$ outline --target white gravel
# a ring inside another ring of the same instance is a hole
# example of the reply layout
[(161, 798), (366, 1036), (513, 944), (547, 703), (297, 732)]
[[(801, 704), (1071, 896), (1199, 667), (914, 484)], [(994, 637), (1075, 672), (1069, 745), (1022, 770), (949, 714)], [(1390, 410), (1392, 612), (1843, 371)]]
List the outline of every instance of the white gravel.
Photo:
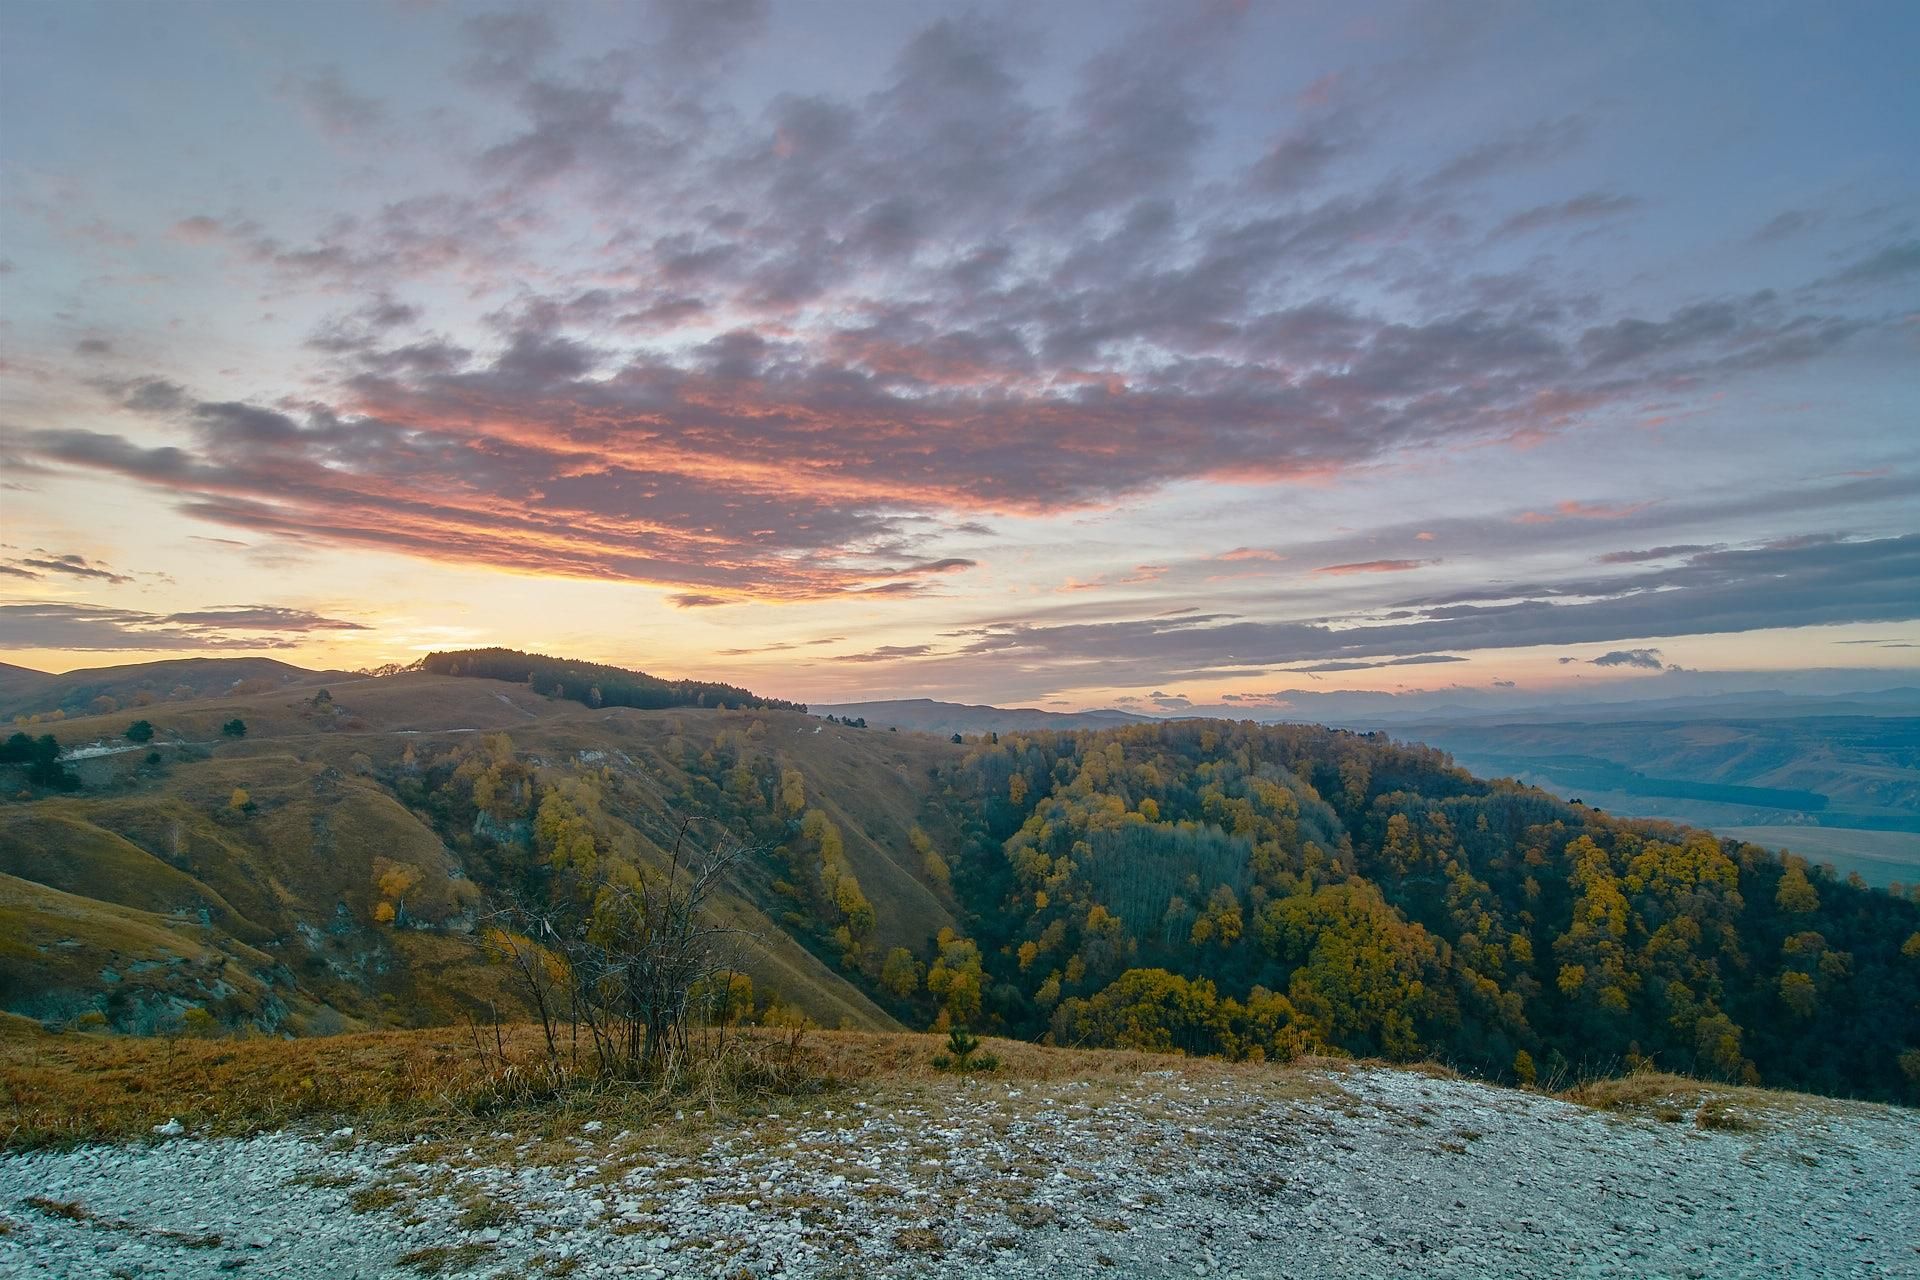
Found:
[(1318, 1074), (1319, 1093), (1301, 1098), (1303, 1077), (1165, 1073), (1128, 1084), (973, 1081), (902, 1094), (841, 1094), (791, 1104), (784, 1113), (692, 1131), (632, 1135), (609, 1125), (543, 1146), (498, 1135), (471, 1143), (383, 1145), (342, 1134), (275, 1133), (244, 1140), (177, 1139), (0, 1157), (0, 1277), (404, 1277), (420, 1273), (400, 1259), (421, 1248), (477, 1246), (443, 1275), (706, 1276), (1321, 1276), (1920, 1277), (1920, 1114), (1838, 1103), (1782, 1112), (1751, 1133), (1601, 1114), (1529, 1094), (1409, 1072), (1368, 1068)]

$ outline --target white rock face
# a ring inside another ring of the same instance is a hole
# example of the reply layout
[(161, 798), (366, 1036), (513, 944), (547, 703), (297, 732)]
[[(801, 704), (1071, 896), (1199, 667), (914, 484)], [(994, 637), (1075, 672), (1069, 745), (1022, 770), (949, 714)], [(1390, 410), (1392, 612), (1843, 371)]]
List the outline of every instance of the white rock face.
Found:
[(1107, 1276), (1920, 1277), (1920, 1114), (1843, 1103), (1771, 1116), (1753, 1133), (1609, 1116), (1529, 1094), (1402, 1071), (1365, 1068), (1260, 1078), (1168, 1072), (1134, 1083), (957, 1081), (940, 1089), (783, 1102), (780, 1115), (713, 1125), (699, 1155), (647, 1133), (581, 1134), (558, 1160), (506, 1135), (431, 1149), (294, 1133), (0, 1156), (0, 1277), (406, 1277), (419, 1274), (420, 1250), (466, 1248), (440, 1274), (538, 1275), (573, 1264), (572, 1276)]

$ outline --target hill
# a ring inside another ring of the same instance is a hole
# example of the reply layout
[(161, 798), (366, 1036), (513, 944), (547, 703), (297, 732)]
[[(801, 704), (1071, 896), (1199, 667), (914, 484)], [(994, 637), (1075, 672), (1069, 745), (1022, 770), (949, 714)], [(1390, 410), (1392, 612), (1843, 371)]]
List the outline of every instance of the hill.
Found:
[[(648, 711), (588, 708), (496, 681), (414, 674), (347, 679), (291, 697), (279, 691), (140, 708), (156, 736), (138, 748), (123, 738), (131, 713), (71, 718), (58, 725), (83, 792), (0, 803), (0, 904), (12, 941), (0, 967), (0, 1007), (61, 1022), (91, 1014), (127, 1031), (162, 1028), (189, 1007), (208, 1007), (223, 1022), (308, 1032), (452, 1021), (520, 1004), (471, 940), (482, 893), (506, 890), (534, 856), (535, 787), (555, 783), (594, 797), (597, 838), (643, 863), (659, 864), (669, 810), (716, 786), (702, 773), (748, 740), (807, 738), (814, 800), (848, 827), (846, 861), (891, 909), (875, 940), (920, 942), (953, 921), (906, 840), (920, 800), (900, 779), (925, 772), (922, 742), (832, 730), (797, 712)], [(761, 862), (720, 908), (754, 939), (740, 963), (761, 989), (825, 1025), (895, 1026), (891, 1017), (767, 915), (775, 869)], [(507, 777), (510, 791), (485, 812), (469, 803), (473, 783)], [(398, 908), (393, 923), (375, 922), (381, 901)], [(243, 720), (245, 738), (223, 736), (222, 724)], [(469, 799), (449, 808), (449, 781)]]
[(538, 691), (596, 707), (619, 706), (655, 709), (682, 706), (806, 710), (796, 704), (760, 696), (737, 686), (685, 679), (669, 680), (634, 670), (500, 648), (432, 653), (411, 668), (428, 673), (524, 683)]
[(126, 711), (57, 725), (82, 790), (58, 795), (0, 776), (1, 1007), (49, 1023), (164, 1030), (187, 1019), (304, 1032), (486, 1020), (526, 1010), (505, 966), (487, 962), (485, 904), (509, 898), (559, 911), (602, 911), (609, 894), (663, 874), (685, 818), (695, 854), (737, 839), (749, 848), (712, 904), (714, 921), (738, 931), (751, 998), (727, 997), (734, 1017), (872, 1028), (960, 1024), (1025, 1039), (1276, 1059), (1324, 1050), (1402, 1058), (1436, 1055), (1481, 1074), (1518, 1081), (1641, 1063), (1717, 1077), (1887, 1098), (1920, 1097), (1920, 906), (1760, 848), (1672, 826), (1621, 819), (1525, 786), (1474, 779), (1435, 749), (1331, 729), (1192, 721), (950, 740), (833, 723), (783, 708), (597, 708), (517, 682), (415, 673), (144, 707), (152, 741), (128, 743)]
[(344, 673), (311, 671), (269, 658), (187, 658), (99, 668), (79, 669), (57, 675), (0, 663), (0, 718), (60, 713), (78, 715), (244, 692), (293, 687), (341, 677)]
[(1151, 717), (1110, 709), (1077, 712), (1053, 712), (1032, 708), (1013, 708), (944, 702), (927, 699), (902, 699), (812, 706), (816, 715), (834, 715), (841, 719), (864, 720), (870, 727), (947, 735), (1044, 730), (1100, 729), (1151, 721)]

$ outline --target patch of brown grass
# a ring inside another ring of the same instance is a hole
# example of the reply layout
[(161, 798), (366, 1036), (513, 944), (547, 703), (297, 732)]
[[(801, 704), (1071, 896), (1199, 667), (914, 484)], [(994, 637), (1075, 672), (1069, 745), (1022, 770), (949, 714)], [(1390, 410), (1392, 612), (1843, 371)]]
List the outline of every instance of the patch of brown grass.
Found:
[(893, 1240), (895, 1246), (903, 1251), (935, 1255), (943, 1254), (945, 1247), (945, 1243), (942, 1237), (934, 1230), (922, 1227), (904, 1228), (896, 1233)]
[(943, 1039), (906, 1033), (742, 1031), (730, 1034), (726, 1054), (704, 1061), (669, 1089), (583, 1078), (554, 1085), (540, 1069), (542, 1042), (537, 1026), (510, 1026), (500, 1032), (509, 1066), (502, 1068), (489, 1030), (483, 1053), (465, 1029), (376, 1032), (303, 1039), (174, 1040), (87, 1034), (51, 1035), (22, 1020), (0, 1021), (0, 1150), (142, 1138), (172, 1116), (196, 1134), (241, 1134), (304, 1124), (350, 1122), (363, 1137), (410, 1137), (441, 1129), (506, 1129), (558, 1139), (592, 1118), (616, 1127), (695, 1130), (724, 1116), (758, 1113), (780, 1099), (856, 1086), (944, 1095), (955, 1090), (1020, 1088), (1031, 1083), (1083, 1082), (1089, 1103), (1141, 1081), (1149, 1073), (1176, 1073), (1189, 1084), (1234, 1080), (1270, 1097), (1304, 1096), (1327, 1087), (1316, 1077), (1296, 1069), (1124, 1051), (1063, 1050), (1004, 1040), (989, 1041), (1002, 1065), (990, 1080), (958, 1082), (931, 1066)]
[(483, 1243), (465, 1243), (457, 1246), (431, 1246), (411, 1251), (399, 1257), (399, 1263), (423, 1275), (434, 1276), (447, 1272), (458, 1272), (472, 1269), (495, 1252), (495, 1246)]
[(1642, 1071), (1619, 1077), (1580, 1084), (1557, 1095), (1567, 1102), (1615, 1113), (1649, 1118), (1676, 1124), (1691, 1116), (1696, 1127), (1723, 1132), (1756, 1132), (1797, 1114), (1836, 1114), (1854, 1106), (1841, 1100), (1700, 1080), (1672, 1073)]

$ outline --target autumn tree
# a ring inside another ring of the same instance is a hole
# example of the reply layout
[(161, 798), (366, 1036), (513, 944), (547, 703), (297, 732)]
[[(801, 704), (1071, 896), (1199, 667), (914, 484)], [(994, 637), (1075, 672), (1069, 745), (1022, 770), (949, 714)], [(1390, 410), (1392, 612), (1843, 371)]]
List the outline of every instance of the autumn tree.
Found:
[(904, 999), (910, 998), (920, 989), (924, 967), (906, 947), (897, 947), (889, 951), (882, 966), (880, 981), (881, 987), (897, 998)]
[(1776, 905), (1783, 912), (1801, 914), (1814, 912), (1819, 909), (1819, 896), (1805, 873), (1804, 865), (1800, 860), (1789, 858), (1775, 894)]

